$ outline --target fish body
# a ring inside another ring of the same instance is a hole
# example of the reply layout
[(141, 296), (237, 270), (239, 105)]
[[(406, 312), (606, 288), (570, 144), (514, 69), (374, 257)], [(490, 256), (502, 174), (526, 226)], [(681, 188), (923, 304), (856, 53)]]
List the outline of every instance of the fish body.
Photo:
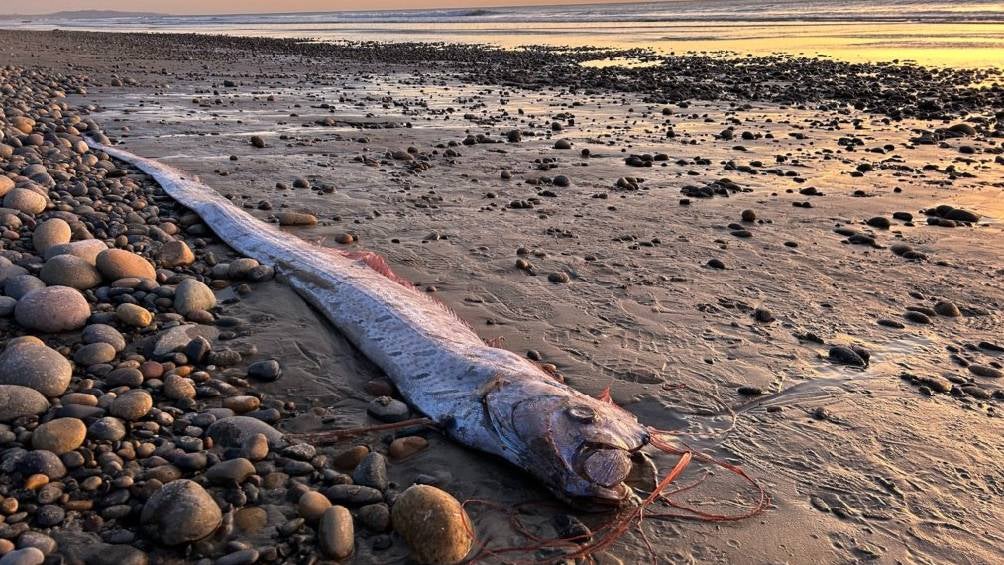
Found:
[(397, 281), (389, 271), (374, 265), (373, 256), (357, 256), (305, 242), (248, 214), (206, 185), (173, 168), (114, 147), (94, 142), (90, 145), (151, 175), (170, 196), (196, 213), (225, 242), (240, 253), (276, 268), (300, 295), (330, 320), (358, 349), (387, 374), (406, 402), (439, 424), (450, 437), (466, 446), (496, 455), (534, 475), (562, 499), (584, 507), (622, 505), (631, 498), (631, 490), (623, 483), (631, 468), (631, 456), (649, 442), (649, 434), (633, 415), (613, 404), (585, 395), (558, 381), (534, 363), (510, 351), (490, 346), (448, 308), (415, 288)]

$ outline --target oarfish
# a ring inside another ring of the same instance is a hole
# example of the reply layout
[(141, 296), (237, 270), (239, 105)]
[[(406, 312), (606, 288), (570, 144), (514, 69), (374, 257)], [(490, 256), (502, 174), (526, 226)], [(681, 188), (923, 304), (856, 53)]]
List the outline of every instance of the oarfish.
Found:
[(434, 421), (451, 438), (467, 446), (498, 456), (538, 478), (557, 496), (578, 506), (619, 506), (634, 498), (625, 481), (632, 469), (634, 454), (651, 441), (649, 431), (630, 413), (612, 403), (585, 395), (566, 385), (533, 362), (510, 351), (488, 345), (446, 306), (395, 278), (376, 255), (351, 255), (304, 241), (248, 214), (202, 182), (164, 164), (92, 141), (92, 146), (151, 175), (170, 196), (199, 215), (208, 227), (237, 252), (274, 267), (302, 297), (328, 318), (358, 349), (387, 374), (407, 403)]

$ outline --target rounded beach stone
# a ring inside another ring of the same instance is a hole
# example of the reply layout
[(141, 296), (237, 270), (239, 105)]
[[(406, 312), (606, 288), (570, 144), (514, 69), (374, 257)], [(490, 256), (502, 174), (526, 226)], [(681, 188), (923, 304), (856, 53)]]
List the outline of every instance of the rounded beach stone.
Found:
[(174, 299), (174, 308), (179, 314), (186, 315), (195, 310), (208, 310), (212, 308), (216, 305), (216, 297), (212, 290), (208, 286), (201, 282), (194, 279), (186, 279), (179, 284), (176, 289)]
[(213, 439), (216, 444), (224, 447), (241, 448), (248, 439), (256, 434), (263, 434), (271, 447), (286, 445), (282, 435), (283, 434), (265, 422), (248, 416), (233, 416), (222, 418), (211, 424), (207, 430), (207, 435)]
[(307, 491), (299, 498), (297, 506), (300, 516), (309, 522), (313, 522), (319, 520), (325, 511), (332, 506), (331, 502), (322, 493), (315, 491)]
[(251, 378), (262, 381), (271, 382), (277, 380), (282, 374), (282, 370), (278, 361), (274, 359), (270, 359), (253, 363), (248, 368), (247, 375)]
[(0, 296), (0, 317), (8, 317), (12, 315), (16, 306), (17, 300), (11, 297), (5, 296)]
[(56, 480), (65, 476), (67, 471), (65, 466), (57, 455), (49, 451), (43, 450), (34, 450), (26, 453), (17, 460), (16, 469), (22, 476), (27, 477), (34, 475), (43, 475), (50, 480)]
[(41, 254), (54, 245), (69, 243), (72, 235), (72, 231), (70, 226), (65, 220), (58, 218), (50, 218), (37, 226), (33, 232), (32, 237), (32, 243), (36, 251)]
[(179, 479), (165, 485), (151, 496), (144, 505), (140, 519), (141, 524), (151, 526), (150, 531), (166, 545), (176, 545), (197, 541), (211, 535), (222, 523), (222, 512), (211, 496), (199, 484), (187, 479)]
[(179, 400), (195, 398), (196, 394), (195, 384), (192, 380), (172, 373), (165, 378), (163, 390), (165, 396), (171, 399)]
[(161, 248), (159, 252), (159, 259), (161, 264), (165, 267), (170, 268), (188, 265), (194, 262), (195, 258), (194, 254), (189, 247), (184, 241), (176, 240), (165, 243)]
[(354, 528), (352, 516), (348, 509), (342, 506), (333, 506), (323, 511), (318, 528), (318, 541), (321, 551), (329, 558), (339, 560), (349, 557), (354, 549)]
[(10, 178), (0, 173), (0, 197), (4, 196), (8, 193), (13, 189), (15, 185), (14, 181)]
[(19, 324), (29, 329), (50, 333), (70, 331), (83, 327), (90, 315), (90, 307), (83, 295), (76, 289), (66, 286), (57, 285), (31, 291), (22, 297), (15, 308), (15, 318)]
[(428, 485), (415, 485), (410, 487), (398, 497), (392, 509), (392, 520), (394, 528), (406, 542), (416, 560), (422, 563), (451, 564), (460, 562), (469, 552), (474, 542), (472, 525), (468, 516), (458, 501), (446, 492)]
[(240, 452), (242, 456), (252, 461), (259, 461), (264, 459), (268, 456), (269, 450), (268, 440), (264, 434), (256, 433), (243, 442)]
[(4, 196), (3, 201), (3, 207), (10, 208), (23, 212), (30, 215), (36, 215), (46, 210), (47, 202), (46, 198), (39, 193), (33, 190), (25, 188), (15, 188)]
[(115, 417), (106, 416), (97, 420), (88, 427), (88, 437), (98, 441), (118, 441), (124, 438), (126, 434), (126, 430), (123, 422)]
[(76, 418), (58, 418), (40, 425), (32, 432), (32, 448), (50, 451), (58, 455), (74, 450), (81, 446), (87, 434), (87, 429), (83, 422)]
[(125, 339), (119, 331), (113, 327), (105, 324), (90, 324), (83, 329), (81, 336), (81, 341), (86, 344), (105, 343), (111, 345), (117, 353), (125, 349), (126, 345)]
[(9, 344), (0, 356), (0, 384), (26, 386), (48, 397), (59, 396), (65, 392), (70, 382), (72, 374), (72, 364), (56, 351), (44, 345), (27, 341), (14, 344)]
[(143, 390), (132, 390), (114, 399), (110, 407), (109, 413), (126, 421), (133, 421), (138, 420), (144, 417), (149, 413), (153, 406), (153, 398), (149, 393)]
[(75, 352), (73, 358), (77, 364), (85, 366), (107, 363), (111, 362), (115, 357), (117, 352), (111, 344), (100, 342), (91, 344), (85, 345)]
[(278, 221), (281, 226), (307, 226), (314, 225), (318, 222), (316, 216), (308, 213), (292, 212), (279, 212), (276, 215)]
[(250, 258), (239, 258), (229, 263), (227, 270), (227, 277), (234, 280), (243, 280), (254, 269), (260, 266), (260, 264), (257, 260)]
[(116, 309), (116, 318), (123, 323), (130, 326), (139, 327), (147, 327), (153, 322), (153, 314), (146, 309), (138, 305), (129, 303), (122, 303)]
[(227, 485), (243, 483), (246, 479), (255, 473), (255, 467), (247, 458), (236, 458), (218, 463), (210, 468), (205, 475), (206, 479), (214, 484)]
[(54, 245), (46, 249), (44, 256), (45, 260), (48, 261), (57, 256), (64, 255), (70, 255), (78, 257), (86, 261), (92, 266), (96, 265), (97, 256), (102, 252), (108, 249), (107, 245), (102, 241), (95, 239), (87, 239), (63, 244)]
[(98, 254), (96, 261), (96, 266), (100, 273), (108, 280), (112, 281), (127, 278), (135, 278), (156, 279), (156, 273), (152, 264), (140, 255), (122, 249), (108, 249)]
[(94, 266), (85, 259), (72, 255), (64, 254), (58, 255), (47, 261), (41, 270), (39, 275), (42, 281), (49, 285), (60, 285), (82, 290), (92, 288), (99, 285), (102, 281), (101, 275)]
[(19, 300), (32, 291), (44, 288), (47, 286), (45, 282), (34, 276), (27, 274), (21, 274), (8, 277), (4, 282), (4, 286), (3, 290), (6, 295)]
[(4, 555), (0, 561), (4, 565), (42, 565), (45, 560), (45, 554), (39, 549), (35, 547), (25, 547), (25, 548), (14, 550)]
[(0, 422), (12, 421), (25, 416), (39, 415), (49, 409), (49, 403), (45, 396), (33, 389), (24, 386), (1, 384), (0, 389)]

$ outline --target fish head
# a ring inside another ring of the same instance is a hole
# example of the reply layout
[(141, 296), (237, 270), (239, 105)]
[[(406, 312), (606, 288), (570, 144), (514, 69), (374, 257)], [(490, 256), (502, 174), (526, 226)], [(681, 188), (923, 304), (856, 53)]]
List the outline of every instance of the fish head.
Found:
[(625, 505), (634, 498), (632, 489), (625, 483), (637, 459), (632, 456), (649, 442), (649, 434), (633, 415), (616, 405), (562, 389), (559, 393), (528, 396), (511, 405), (510, 433), (515, 435), (515, 440), (507, 443), (519, 445), (521, 465), (540, 479), (558, 496), (572, 505), (586, 510), (600, 510)]

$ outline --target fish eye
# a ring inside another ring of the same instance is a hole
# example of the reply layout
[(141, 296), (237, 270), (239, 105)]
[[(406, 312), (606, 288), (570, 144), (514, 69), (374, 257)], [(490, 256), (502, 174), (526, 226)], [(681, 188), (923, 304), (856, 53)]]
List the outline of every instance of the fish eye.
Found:
[(565, 412), (573, 419), (580, 422), (587, 423), (593, 422), (596, 418), (596, 414), (594, 410), (587, 406), (582, 405), (578, 406), (571, 406)]

